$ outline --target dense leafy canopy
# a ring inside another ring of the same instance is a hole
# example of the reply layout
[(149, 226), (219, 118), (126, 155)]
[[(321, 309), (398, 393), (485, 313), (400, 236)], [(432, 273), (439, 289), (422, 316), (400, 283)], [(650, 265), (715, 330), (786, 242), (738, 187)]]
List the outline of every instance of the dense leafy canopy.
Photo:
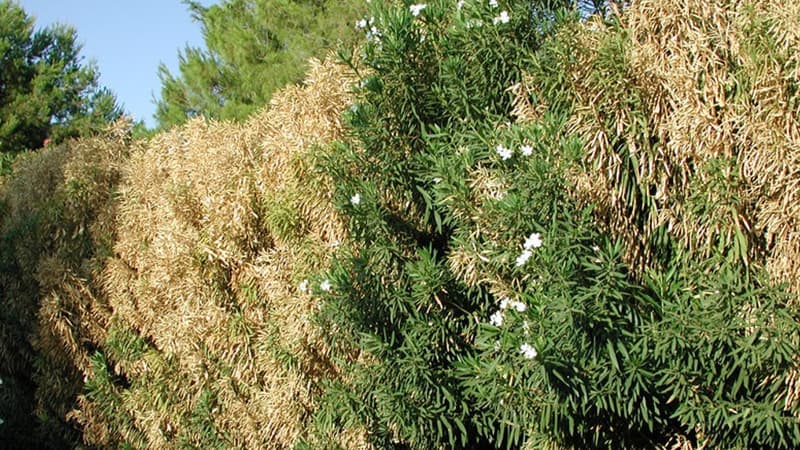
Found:
[(167, 127), (185, 122), (189, 118), (200, 115), (223, 119), (243, 119), (260, 107), (266, 104), (275, 90), (289, 83), (300, 81), (307, 68), (307, 62), (310, 57), (319, 57), (339, 43), (350, 43), (355, 36), (354, 27), (355, 18), (363, 11), (365, 2), (358, 0), (337, 1), (305, 0), (277, 1), (273, 0), (228, 0), (206, 8), (194, 1), (186, 1), (195, 19), (200, 22), (207, 49), (187, 47), (180, 56), (180, 74), (171, 74), (163, 64), (158, 71), (163, 84), (156, 115), (160, 127)]
[(0, 154), (39, 148), (48, 137), (56, 143), (68, 137), (86, 135), (104, 128), (108, 122), (119, 117), (121, 112), (112, 93), (98, 85), (99, 75), (94, 65), (83, 63), (75, 29), (66, 26), (56, 25), (34, 30), (34, 21), (19, 5), (9, 0), (3, 0), (0, 5)]
[[(267, 109), (244, 124), (198, 120), (160, 134), (140, 149), (124, 136), (77, 140), (22, 157), (0, 191), (0, 323), (0, 374), (6, 382), (0, 418), (48, 442), (141, 448), (450, 449), (792, 449), (800, 447), (800, 256), (795, 237), (800, 234), (800, 71), (799, 6), (779, 0), (640, 0), (636, 2), (493, 0), (372, 1), (368, 13), (348, 22), (364, 37), (358, 46), (339, 49), (344, 65), (316, 64), (304, 87), (286, 88)], [(248, 55), (280, 55), (286, 43), (266, 16), (255, 19), (259, 2), (229, 1), (217, 9), (188, 4), (214, 35), (197, 65), (218, 77), (215, 90), (187, 90), (202, 101), (175, 116), (233, 117), (253, 107), (234, 84), (261, 87)], [(312, 3), (274, 2), (299, 11)], [(16, 414), (34, 404), (38, 416)]]

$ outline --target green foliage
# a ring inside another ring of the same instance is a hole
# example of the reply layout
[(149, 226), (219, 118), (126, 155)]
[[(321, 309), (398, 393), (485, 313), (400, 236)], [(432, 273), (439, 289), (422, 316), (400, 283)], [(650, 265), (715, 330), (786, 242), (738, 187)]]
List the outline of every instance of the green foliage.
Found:
[(201, 394), (193, 411), (187, 422), (186, 430), (182, 432), (178, 438), (179, 446), (184, 447), (218, 449), (222, 450), (231, 447), (231, 443), (224, 438), (224, 432), (222, 433), (217, 429), (212, 416), (217, 408), (215, 396), (210, 390), (204, 390)]
[[(647, 92), (632, 81), (631, 34), (615, 16), (603, 15), (586, 49), (586, 15), (608, 10), (606, 2), (436, 1), (424, 4), (372, 1), (370, 14), (355, 22), (367, 40), (353, 52), (343, 49), (341, 55), (359, 75), (355, 102), (346, 114), (349, 136), (331, 148), (316, 152), (305, 193), (332, 177), (333, 197), (347, 231), (330, 268), (316, 275), (309, 290), (320, 299), (297, 309), (273, 299), (257, 281), (234, 271), (236, 264), (224, 265), (205, 251), (190, 252), (206, 289), (193, 296), (225, 310), (221, 335), (243, 351), (244, 359), (230, 359), (203, 340), (167, 353), (153, 344), (163, 337), (116, 319), (93, 340), (77, 326), (67, 329), (88, 365), (79, 414), (134, 449), (152, 444), (144, 430), (157, 428), (165, 446), (227, 448), (240, 442), (220, 424), (231, 424), (229, 387), (243, 402), (255, 399), (255, 382), (245, 383), (239, 364), (273, 360), (277, 374), (304, 374), (292, 395), (310, 395), (299, 420), (315, 415), (309, 430), (294, 436), (297, 449), (347, 446), (342, 430), (360, 432), (378, 449), (538, 448), (637, 449), (692, 447), (788, 449), (800, 447), (800, 402), (796, 401), (800, 314), (796, 297), (764, 270), (767, 243), (725, 230), (751, 207), (746, 197), (751, 175), (737, 169), (737, 158), (716, 154), (674, 177), (686, 176), (687, 194), (675, 200), (711, 237), (698, 245), (662, 223), (650, 229), (659, 203), (636, 158), (656, 154), (677, 136), (652, 132)], [(65, 360), (69, 345), (55, 348), (38, 299), (53, 295), (57, 316), (92, 321), (69, 297), (69, 281), (91, 280), (113, 248), (117, 166), (92, 159), (98, 152), (62, 146), (20, 158), (0, 197), (0, 395), (0, 418), (37, 406), (35, 422), (19, 414), (0, 427), (30, 433), (52, 445), (78, 442), (61, 413), (80, 385), (79, 372)], [(207, 9), (189, 4), (206, 28), (209, 53), (188, 54), (198, 78), (253, 87), (259, 78), (235, 67), (292, 60), (282, 49), (305, 46), (293, 33), (311, 23), (294, 13), (330, 9), (319, 2), (281, 2), (281, 14), (266, 17), (267, 3), (235, 1)], [(316, 227), (291, 184), (251, 202), (257, 213), (255, 236), (272, 237), (262, 245), (305, 256), (296, 268), (276, 258), (259, 267), (296, 282), (306, 302), (307, 273), (324, 264), (320, 242), (308, 234)], [(606, 198), (619, 194), (623, 221), (610, 220), (576, 192), (576, 173), (586, 175), (594, 148), (584, 143), (580, 128), (603, 131), (618, 165)], [(212, 89), (198, 98), (197, 108), (165, 111), (178, 122), (196, 113), (236, 117), (261, 100)], [(303, 356), (292, 341), (316, 336), (289, 331), (293, 315), (304, 328), (309, 309), (326, 342)], [(770, 53), (772, 38), (747, 37), (747, 46)], [(631, 243), (653, 257), (650, 265), (636, 266)], [(187, 223), (193, 208), (178, 209), (185, 192), (167, 192)], [(580, 99), (593, 98), (596, 116), (580, 116)], [(246, 304), (269, 305), (263, 315), (247, 313)], [(581, 55), (596, 49), (590, 64), (578, 68)], [(753, 86), (753, 80), (739, 67), (740, 86)], [(616, 117), (630, 118), (630, 126), (618, 131)], [(174, 80), (177, 92), (191, 85), (188, 79)], [(285, 22), (291, 31), (285, 36), (276, 30)], [(523, 121), (520, 101), (531, 107)], [(754, 30), (770, 28), (753, 18)], [(65, 267), (47, 269), (54, 259)], [(102, 289), (88, 285), (90, 296)]]
[[(624, 241), (599, 224), (591, 206), (585, 208), (574, 196), (571, 174), (585, 162), (584, 146), (570, 124), (575, 93), (570, 87), (576, 44), (569, 31), (579, 26), (585, 11), (527, 2), (465, 2), (459, 7), (443, 1), (417, 5), (372, 4), (374, 17), (366, 18), (367, 44), (347, 61), (361, 74), (357, 100), (347, 115), (353, 135), (321, 164), (335, 181), (337, 201), (352, 240), (342, 246), (331, 269), (319, 276), (317, 293), (326, 301), (317, 318), (342, 366), (342, 376), (326, 384), (317, 423), (322, 435), (340, 427), (364, 426), (378, 448), (657, 448), (680, 442), (723, 448), (793, 448), (800, 444), (797, 403), (783, 404), (788, 376), (795, 370), (799, 315), (784, 287), (773, 285), (758, 264), (741, 265), (742, 244), (697, 250), (663, 230), (646, 243), (657, 258), (659, 271), (629, 268)], [(626, 37), (612, 27), (597, 66), (588, 69), (593, 84), (616, 88), (609, 100), (631, 117), (645, 120), (644, 103), (627, 84)], [(686, 203), (713, 226), (730, 218), (725, 211), (703, 212), (710, 199), (725, 197), (725, 187), (744, 182), (724, 170), (714, 170), (712, 160)], [(621, 152), (620, 189), (633, 194), (632, 225), (646, 223), (652, 198), (622, 137), (611, 135), (612, 145)], [(512, 86), (524, 80), (539, 95), (528, 99), (542, 114), (514, 124)], [(636, 145), (658, 147), (657, 139), (644, 129), (629, 131)]]
[[(345, 365), (343, 381), (332, 382), (326, 391), (325, 407), (318, 417), (322, 428), (356, 424), (367, 427), (377, 446), (408, 445), (414, 448), (472, 448), (510, 443), (494, 426), (483, 427), (478, 411), (461, 384), (459, 361), (474, 353), (474, 342), (479, 331), (478, 320), (494, 297), (487, 285), (464, 283), (451, 268), (447, 258), (475, 234), (475, 215), (489, 215), (490, 201), (475, 198), (473, 178), (477, 171), (503, 165), (496, 155), (494, 130), (507, 121), (515, 98), (507, 88), (521, 80), (522, 70), (552, 28), (548, 21), (557, 20), (550, 6), (527, 2), (509, 2), (495, 8), (482, 2), (467, 2), (461, 9), (448, 2), (431, 2), (415, 16), (412, 6), (374, 5), (374, 18), (365, 18), (368, 42), (350, 65), (363, 73), (359, 99), (348, 114), (355, 140), (332, 155), (324, 165), (336, 182), (338, 203), (348, 220), (354, 248), (346, 246), (327, 278), (333, 288), (324, 295), (328, 304), (320, 315), (322, 329), (337, 331), (328, 335), (330, 345), (344, 355), (362, 355)], [(528, 131), (516, 130), (521, 140)]]
[[(92, 403), (96, 414), (103, 418), (103, 425), (115, 433), (120, 430), (132, 428), (132, 417), (128, 414), (124, 414), (122, 394), (125, 387), (125, 380), (115, 375), (105, 354), (97, 351), (91, 358), (91, 375), (87, 377), (83, 387), (84, 394)], [(139, 442), (140, 447), (143, 441)]]
[(288, 1), (262, 0), (228, 0), (206, 8), (194, 1), (186, 1), (193, 17), (201, 23), (206, 49), (187, 47), (179, 57), (179, 74), (173, 75), (162, 65), (158, 71), (163, 85), (156, 115), (160, 127), (164, 128), (183, 123), (190, 118), (200, 115), (218, 119), (244, 119), (251, 113), (267, 104), (275, 91), (287, 84), (300, 81), (307, 68), (307, 60), (312, 57), (320, 58), (336, 45), (349, 45), (355, 36), (353, 25), (356, 17), (363, 9), (364, 2), (359, 0), (335, 1), (292, 0)]
[(121, 114), (121, 110), (111, 92), (98, 85), (99, 74), (94, 66), (83, 64), (75, 30), (69, 27), (57, 25), (35, 30), (33, 21), (18, 4), (9, 0), (3, 0), (0, 4), (0, 54), (2, 58), (0, 74), (0, 159), (0, 174), (8, 170), (8, 154), (42, 147), (45, 139), (50, 138), (55, 144), (69, 137), (81, 136), (99, 132), (111, 121), (116, 120)]

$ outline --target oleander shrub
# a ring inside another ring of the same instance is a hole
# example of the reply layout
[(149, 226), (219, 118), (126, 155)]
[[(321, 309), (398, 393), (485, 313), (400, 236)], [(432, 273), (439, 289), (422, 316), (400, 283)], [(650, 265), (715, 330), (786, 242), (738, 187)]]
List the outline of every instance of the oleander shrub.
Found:
[(3, 211), (0, 221), (0, 263), (3, 267), (0, 271), (0, 371), (2, 398), (0, 417), (4, 422), (0, 430), (4, 443), (14, 448), (71, 447), (80, 443), (80, 434), (69, 422), (68, 416), (74, 408), (93, 353), (105, 338), (106, 325), (110, 312), (98, 282), (104, 258), (110, 255), (115, 231), (115, 192), (120, 176), (120, 169), (132, 149), (127, 132), (129, 124), (119, 121), (101, 136), (70, 141), (18, 157), (9, 176), (0, 187), (0, 201)]
[[(324, 145), (341, 135), (341, 112), (349, 102), (350, 70), (329, 62), (315, 61), (303, 86), (287, 87), (274, 96), (271, 106), (243, 124), (197, 120), (145, 141), (132, 141), (124, 130), (93, 139), (78, 140), (19, 158), (2, 187), (2, 326), (0, 430), (4, 443), (19, 448), (89, 446), (95, 448), (290, 448), (304, 436), (316, 404), (319, 377), (335, 377), (338, 368), (309, 319), (318, 302), (306, 291), (307, 276), (327, 264), (330, 252), (345, 236), (330, 199), (333, 189), (330, 180), (314, 170), (314, 161), (327, 151)], [(332, 440), (349, 448), (368, 448), (360, 428), (339, 429)]]
[(275, 94), (271, 106), (241, 124), (198, 119), (142, 142), (122, 131), (58, 146), (16, 160), (12, 175), (0, 178), (0, 435), (16, 447), (390, 449), (751, 449), (800, 448), (800, 313), (797, 248), (798, 125), (798, 7), (792, 3), (703, 0), (614, 2), (447, 0), (419, 3), (373, 0), (357, 28), (365, 34), (361, 47), (339, 52), (343, 64), (313, 62), (306, 82)]
[[(342, 426), (365, 426), (374, 445), (385, 448), (794, 448), (800, 441), (797, 394), (798, 314), (791, 253), (792, 199), (796, 96), (791, 6), (701, 1), (597, 5), (595, 15), (585, 5), (527, 2), (441, 1), (424, 4), (376, 5), (365, 20), (368, 44), (350, 58), (363, 68), (355, 102), (347, 113), (351, 133), (321, 165), (337, 186), (335, 198), (350, 237), (337, 251), (332, 268), (319, 274), (314, 287), (324, 303), (318, 318), (329, 346), (343, 356), (342, 375), (328, 382), (315, 425), (322, 436)], [(770, 166), (779, 190), (743, 168), (744, 160)], [(722, 116), (728, 107), (741, 117), (760, 117), (758, 128)], [(788, 234), (762, 236), (772, 223)], [(787, 208), (772, 208), (777, 194)], [(777, 150), (783, 159), (762, 156)]]
[[(112, 313), (102, 352), (95, 355), (74, 419), (82, 426), (86, 443), (99, 447), (166, 448), (290, 448), (306, 434), (306, 425), (316, 407), (317, 378), (335, 377), (338, 369), (309, 320), (318, 302), (306, 292), (304, 278), (326, 264), (333, 244), (344, 239), (343, 229), (329, 200), (333, 189), (327, 177), (315, 175), (311, 164), (327, 143), (341, 135), (340, 113), (348, 102), (350, 79), (346, 67), (314, 61), (304, 85), (286, 88), (275, 95), (270, 106), (242, 124), (197, 119), (156, 136), (126, 164), (120, 189), (118, 235), (101, 277)], [(360, 430), (353, 427), (338, 431), (334, 440), (354, 448), (363, 440)]]

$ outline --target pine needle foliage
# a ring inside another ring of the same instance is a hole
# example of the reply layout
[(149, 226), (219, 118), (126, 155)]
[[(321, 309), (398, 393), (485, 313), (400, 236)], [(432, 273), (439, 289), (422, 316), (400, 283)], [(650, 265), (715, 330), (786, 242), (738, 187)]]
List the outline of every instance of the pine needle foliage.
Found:
[(356, 35), (354, 24), (355, 18), (364, 11), (364, 2), (360, 0), (327, 1), (323, 0), (225, 0), (207, 7), (196, 1), (184, 1), (193, 17), (201, 26), (206, 48), (188, 47), (179, 54), (179, 73), (173, 74), (163, 65), (158, 69), (162, 85), (156, 116), (161, 129), (181, 124), (200, 115), (218, 120), (233, 119), (244, 121), (251, 115), (268, 105), (272, 95), (285, 86), (302, 81), (305, 73), (310, 69), (309, 58), (321, 58), (337, 45), (351, 45)]

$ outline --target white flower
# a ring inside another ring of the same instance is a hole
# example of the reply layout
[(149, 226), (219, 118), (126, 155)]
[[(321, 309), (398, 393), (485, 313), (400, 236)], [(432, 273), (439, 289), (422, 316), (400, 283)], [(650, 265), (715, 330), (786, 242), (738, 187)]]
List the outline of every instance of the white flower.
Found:
[(510, 17), (507, 12), (507, 11), (504, 10), (500, 13), (501, 14), (493, 19), (493, 23), (496, 25), (500, 23), (505, 24), (506, 24), (510, 21)]
[(366, 19), (361, 19), (356, 22), (356, 28), (360, 29), (365, 28), (367, 27), (368, 23)]
[(523, 145), (520, 150), (523, 156), (529, 156), (532, 154), (533, 150), (532, 146), (528, 145)]
[(303, 279), (298, 286), (298, 289), (303, 293), (307, 293), (308, 291), (308, 281), (307, 279)]
[(592, 248), (593, 251), (598, 252), (600, 251), (600, 247), (596, 245), (593, 245)]
[(519, 312), (523, 312), (526, 311), (527, 307), (528, 306), (524, 303), (519, 301), (513, 301), (511, 305), (515, 310)]
[(498, 310), (490, 316), (490, 322), (493, 326), (498, 327), (502, 326), (504, 319), (502, 312), (502, 311)]
[(520, 347), (520, 352), (525, 358), (530, 359), (535, 359), (538, 354), (538, 353), (535, 348), (527, 343), (523, 343)]
[(330, 281), (326, 279), (320, 285), (320, 289), (325, 292), (329, 292), (331, 290), (332, 286), (331, 282)]
[(493, 9), (494, 8), (498, 7), (498, 3), (497, 0), (489, 0), (489, 7), (490, 5)]
[(350, 200), (351, 204), (355, 206), (360, 204), (361, 198), (359, 193), (357, 193), (351, 197)]
[(433, 182), (437, 184), (441, 182), (442, 180), (442, 178), (438, 177), (434, 177), (433, 180)]
[(529, 250), (524, 250), (520, 256), (516, 259), (516, 266), (519, 267), (525, 264), (532, 255), (532, 252)]
[(534, 248), (538, 248), (542, 246), (542, 242), (541, 237), (539, 233), (532, 233), (526, 240), (524, 244), (524, 250), (530, 250)]
[(506, 160), (510, 158), (513, 154), (513, 150), (506, 148), (504, 145), (500, 144), (496, 146), (496, 151), (501, 158), (502, 160)]
[(457, 9), (460, 10), (462, 9), (465, 4), (465, 1), (463, 0), (459, 0), (457, 3)]
[(409, 7), (409, 8), (411, 12), (414, 17), (418, 16), (422, 10), (426, 8), (428, 6), (425, 4), (414, 4)]
[(500, 299), (500, 306), (501, 310), (507, 309), (511, 303), (511, 301), (508, 297), (504, 297)]
[(370, 30), (367, 32), (366, 37), (368, 41), (373, 41), (377, 43), (381, 43), (381, 36), (382, 36), (379, 30), (374, 26), (372, 26)]

